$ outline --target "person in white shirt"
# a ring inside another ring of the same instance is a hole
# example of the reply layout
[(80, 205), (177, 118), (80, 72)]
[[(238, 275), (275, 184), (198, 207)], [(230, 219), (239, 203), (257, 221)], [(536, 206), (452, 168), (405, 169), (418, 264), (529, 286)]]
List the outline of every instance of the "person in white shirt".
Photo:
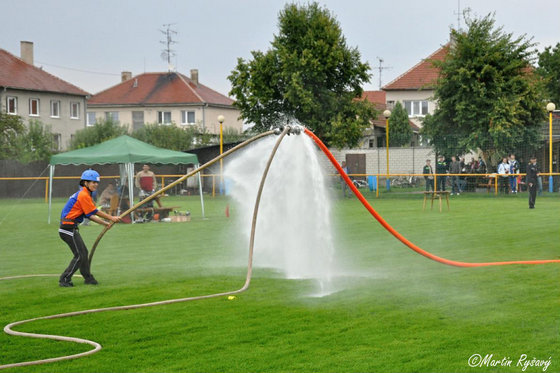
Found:
[(520, 173), (520, 168), (519, 163), (516, 159), (514, 154), (510, 154), (509, 160), (508, 161), (510, 168), (510, 182), (511, 192), (513, 193), (517, 193), (517, 179), (518, 175), (516, 175)]
[(508, 158), (507, 157), (503, 157), (501, 162), (498, 166), (498, 173), (501, 177), (499, 178), (500, 182), (499, 183), (499, 188), (501, 192), (503, 190), (504, 194), (508, 194), (510, 187), (509, 189), (508, 177), (510, 173), (510, 166), (508, 162)]

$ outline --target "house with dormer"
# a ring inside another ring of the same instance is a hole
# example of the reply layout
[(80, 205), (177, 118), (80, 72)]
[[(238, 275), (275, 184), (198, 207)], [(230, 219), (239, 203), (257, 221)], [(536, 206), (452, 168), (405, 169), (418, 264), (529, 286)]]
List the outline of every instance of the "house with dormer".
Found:
[(59, 150), (65, 150), (73, 134), (78, 130), (85, 128), (86, 124), (85, 116), (87, 92), (53, 75), (34, 65), (33, 42), (23, 41), (20, 44), (22, 56), (18, 57), (3, 49), (0, 49), (0, 110), (11, 115), (19, 115), (27, 124), (31, 120), (37, 120), (51, 127), (55, 148)]
[(232, 128), (241, 131), (244, 123), (238, 119), (241, 113), (233, 105), (233, 100), (226, 96), (204, 85), (199, 82), (197, 69), (192, 69), (190, 78), (178, 72), (165, 72), (145, 73), (135, 76), (128, 72), (122, 72), (120, 83), (94, 95), (88, 102), (87, 117), (87, 125), (92, 126), (99, 120), (110, 119), (128, 126), (131, 131), (148, 124), (173, 125), (184, 128), (195, 125), (211, 134), (218, 134), (220, 125), (217, 119), (220, 115), (224, 116), (223, 128)]
[(410, 69), (389, 83), (381, 88), (386, 94), (386, 101), (388, 109), (392, 109), (397, 102), (401, 103), (408, 113), (410, 121), (420, 128), (422, 127), (422, 118), (427, 114), (433, 114), (437, 105), (433, 98), (435, 87), (439, 74), (439, 70), (433, 64), (434, 60), (442, 61), (448, 53), (450, 42), (438, 48), (434, 53), (423, 59)]

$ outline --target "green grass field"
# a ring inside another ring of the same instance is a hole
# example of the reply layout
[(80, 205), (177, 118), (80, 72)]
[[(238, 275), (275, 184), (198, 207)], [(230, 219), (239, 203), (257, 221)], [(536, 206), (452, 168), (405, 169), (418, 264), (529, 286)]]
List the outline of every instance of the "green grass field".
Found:
[[(91, 356), (64, 362), (6, 370), (17, 372), (406, 372), (523, 372), (517, 363), (523, 353), (530, 359), (552, 360), (546, 372), (560, 372), (560, 264), (465, 268), (449, 267), (424, 258), (402, 245), (381, 227), (355, 199), (335, 200), (333, 217), (338, 263), (345, 276), (335, 279), (339, 292), (320, 298), (308, 297), (316, 285), (310, 280), (288, 280), (273, 270), (256, 268), (250, 289), (232, 301), (221, 298), (134, 310), (103, 313), (30, 323), (15, 330), (80, 337), (100, 342), (104, 349)], [(207, 219), (202, 221), (197, 197), (169, 197), (163, 202), (191, 210), (192, 222), (117, 225), (104, 237), (94, 259), (92, 271), (101, 284), (97, 287), (85, 286), (80, 278), (74, 278), (75, 288), (59, 288), (56, 277), (34, 278), (0, 281), (0, 327), (17, 320), (71, 311), (147, 302), (234, 290), (244, 284), (246, 256), (239, 257), (240, 242), (234, 206), (229, 219), (225, 217), (226, 198), (206, 198)], [(465, 261), (493, 261), (560, 258), (559, 197), (551, 196), (538, 197), (536, 210), (528, 210), (526, 194), (496, 198), (485, 194), (467, 195), (451, 198), (451, 211), (422, 210), (422, 196), (387, 193), (381, 199), (369, 198), (386, 220), (417, 245), (444, 258)], [(41, 200), (0, 200), (0, 277), (40, 273), (60, 274), (70, 260), (70, 251), (58, 237), (57, 224), (46, 224), (47, 205)], [(0, 333), (0, 365), (75, 353), (89, 349), (86, 345), (7, 336)], [(493, 360), (511, 359), (511, 367), (469, 367), (468, 360), (474, 354), (493, 354)], [(102, 228), (94, 224), (79, 229), (89, 248)], [(55, 200), (53, 215), (55, 222), (64, 200)], [(544, 367), (528, 367), (524, 372), (542, 372)]]

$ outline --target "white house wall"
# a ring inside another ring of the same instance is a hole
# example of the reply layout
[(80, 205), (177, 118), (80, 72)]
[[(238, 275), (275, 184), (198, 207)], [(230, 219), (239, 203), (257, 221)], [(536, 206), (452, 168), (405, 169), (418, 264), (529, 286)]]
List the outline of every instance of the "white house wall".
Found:
[(94, 112), (97, 121), (104, 121), (106, 112), (118, 112), (119, 122), (123, 125), (127, 125), (131, 130), (133, 121), (132, 118), (132, 111), (144, 111), (144, 124), (153, 124), (158, 122), (158, 112), (163, 111), (171, 111), (171, 121), (175, 123), (177, 127), (186, 127), (191, 124), (182, 124), (181, 111), (195, 111), (195, 124), (199, 125), (207, 129), (209, 133), (215, 134), (219, 134), (219, 124), (216, 118), (222, 114), (225, 118), (223, 128), (234, 128), (241, 131), (243, 123), (237, 119), (239, 115), (239, 111), (231, 108), (224, 108), (208, 106), (180, 106), (168, 107), (164, 106), (136, 107), (127, 107), (123, 106), (119, 107), (104, 107), (96, 105), (95, 107), (89, 106), (87, 112)]
[[(388, 106), (392, 102), (395, 104), (400, 101), (404, 108), (404, 101), (428, 101), (428, 113), (433, 114), (436, 108), (436, 103), (432, 97), (435, 91), (431, 90), (403, 90), (395, 91), (388, 90), (386, 93), (386, 99)], [(413, 123), (419, 127), (422, 127), (422, 122), (421, 117), (410, 117)]]

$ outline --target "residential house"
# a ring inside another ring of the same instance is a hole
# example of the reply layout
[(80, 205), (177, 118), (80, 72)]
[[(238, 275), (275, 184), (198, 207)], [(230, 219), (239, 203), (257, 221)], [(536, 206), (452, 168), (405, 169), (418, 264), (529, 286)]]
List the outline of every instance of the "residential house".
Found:
[[(360, 148), (364, 149), (371, 148), (379, 148), (386, 147), (386, 120), (382, 113), (388, 108), (386, 101), (386, 91), (364, 91), (362, 95), (362, 99), (365, 99), (372, 103), (379, 112), (377, 118), (372, 121), (372, 127), (366, 130)], [(410, 146), (418, 146), (418, 133), (420, 128), (411, 120), (409, 120), (409, 124), (413, 132), (413, 136)]]
[(433, 60), (443, 60), (449, 49), (450, 43), (447, 43), (429, 56), (418, 63), (410, 69), (386, 85), (381, 88), (386, 92), (386, 103), (390, 110), (397, 102), (401, 102), (403, 106), (408, 112), (410, 120), (418, 127), (422, 128), (422, 118), (427, 114), (433, 114), (436, 107), (436, 103), (433, 99), (435, 84), (439, 74), (439, 69), (433, 66)]
[(120, 83), (95, 95), (88, 101), (87, 118), (87, 125), (94, 125), (96, 121), (110, 118), (123, 124), (131, 126), (130, 130), (135, 130), (147, 124), (175, 125), (181, 127), (197, 125), (212, 134), (218, 134), (220, 125), (217, 119), (220, 114), (224, 116), (223, 128), (232, 128), (241, 131), (244, 123), (238, 119), (240, 112), (233, 105), (233, 100), (200, 83), (198, 77), (198, 70), (192, 68), (190, 78), (178, 72), (167, 72), (145, 73), (133, 77), (130, 72), (122, 72)]
[(54, 137), (55, 145), (58, 150), (65, 150), (72, 136), (77, 130), (85, 128), (86, 123), (85, 116), (87, 92), (49, 73), (34, 65), (33, 42), (21, 41), (21, 59), (0, 48), (0, 110), (9, 114), (18, 115), (27, 123), (31, 120), (37, 120), (51, 127)]

